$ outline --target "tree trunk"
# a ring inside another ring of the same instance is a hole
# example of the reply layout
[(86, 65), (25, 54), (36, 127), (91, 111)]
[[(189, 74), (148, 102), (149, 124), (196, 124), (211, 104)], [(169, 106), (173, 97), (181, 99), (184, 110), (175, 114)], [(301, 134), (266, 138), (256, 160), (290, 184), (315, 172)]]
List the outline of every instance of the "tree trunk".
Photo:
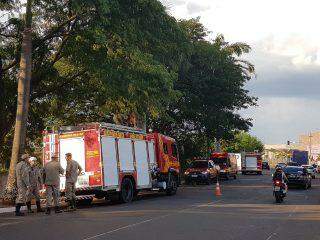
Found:
[[(4, 104), (0, 104), (0, 113), (3, 113), (1, 114), (0, 115), (0, 152), (1, 150), (1, 146), (3, 146), (4, 138), (4, 136), (3, 129), (6, 123), (5, 122), (5, 106)], [(4, 91), (4, 81), (3, 76), (2, 59), (0, 55), (0, 99), (4, 99), (5, 94)], [(1, 161), (1, 167), (4, 167), (4, 163), (5, 161), (4, 159), (0, 159)]]
[(12, 200), (15, 196), (16, 186), (15, 171), (16, 165), (20, 155), (24, 153), (26, 134), (26, 129), (28, 114), (30, 94), (31, 68), (32, 70), (32, 52), (31, 31), (32, 15), (31, 8), (32, 0), (28, 0), (26, 10), (26, 24), (23, 33), (22, 47), (20, 65), (20, 70), (18, 78), (18, 86), (17, 107), (15, 127), (14, 137), (8, 178), (5, 192), (5, 196), (6, 200)]

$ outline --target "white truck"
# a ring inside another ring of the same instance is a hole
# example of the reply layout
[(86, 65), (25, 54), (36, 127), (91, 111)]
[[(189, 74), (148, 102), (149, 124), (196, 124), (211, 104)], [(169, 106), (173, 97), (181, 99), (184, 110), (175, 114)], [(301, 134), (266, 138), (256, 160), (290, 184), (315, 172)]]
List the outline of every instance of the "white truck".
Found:
[(241, 170), (242, 174), (245, 175), (249, 173), (254, 173), (258, 175), (262, 175), (262, 158), (261, 154), (257, 153), (243, 153), (241, 158), (242, 160), (241, 167), (242, 165)]

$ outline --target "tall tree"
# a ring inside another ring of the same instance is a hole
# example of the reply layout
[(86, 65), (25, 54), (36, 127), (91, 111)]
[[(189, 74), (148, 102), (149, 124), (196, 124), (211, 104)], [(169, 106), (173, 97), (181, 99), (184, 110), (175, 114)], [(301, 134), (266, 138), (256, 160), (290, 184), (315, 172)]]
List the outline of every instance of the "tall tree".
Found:
[(20, 71), (18, 81), (17, 109), (16, 116), (13, 145), (8, 178), (6, 188), (6, 196), (8, 199), (12, 199), (14, 193), (15, 187), (15, 168), (19, 157), (23, 154), (25, 149), (26, 133), (26, 128), (28, 115), (30, 94), (31, 69), (32, 67), (32, 44), (31, 40), (32, 28), (31, 29), (32, 21), (32, 13), (31, 9), (32, 5), (32, 0), (28, 0), (26, 7), (25, 21), (25, 25), (23, 33), (21, 54), (20, 65)]
[[(153, 121), (153, 127), (169, 134), (177, 138), (184, 149), (190, 149), (190, 141), (194, 139), (194, 144), (198, 149), (194, 149), (194, 154), (199, 154), (206, 155), (213, 146), (214, 142), (232, 138), (235, 130), (248, 130), (252, 125), (250, 119), (243, 118), (237, 111), (243, 108), (247, 108), (256, 104), (256, 98), (252, 97), (245, 88), (245, 83), (251, 79), (254, 73), (254, 68), (252, 64), (242, 59), (242, 55), (250, 52), (250, 46), (244, 43), (230, 43), (226, 42), (223, 36), (219, 35), (211, 41), (206, 40), (208, 36), (208, 32), (199, 21), (199, 19), (192, 19), (180, 22), (181, 27), (185, 30), (192, 44), (192, 50), (186, 61), (179, 70), (179, 74), (178, 79), (175, 83), (175, 89), (181, 93), (181, 97), (178, 101), (171, 104), (167, 112), (167, 116), (157, 121)], [(190, 156), (184, 154), (186, 158), (192, 157), (192, 153), (189, 151)], [(186, 135), (194, 137), (185, 138)]]
[[(159, 1), (153, 0), (142, 1), (138, 0), (128, 1), (123, 0), (71, 1), (34, 0), (33, 11), (37, 13), (33, 19), (33, 63), (30, 112), (28, 120), (27, 148), (28, 142), (41, 141), (40, 131), (47, 126), (76, 124), (81, 122), (125, 120), (133, 113), (155, 118), (165, 112), (169, 103), (180, 94), (172, 88), (177, 78), (177, 70), (184, 59), (189, 46), (188, 38), (175, 19), (167, 14), (164, 8)], [(0, 48), (3, 58), (3, 77), (7, 96), (1, 100), (6, 109), (4, 113), (6, 125), (0, 125), (0, 158), (5, 159), (9, 151), (6, 146), (11, 145), (13, 128), (15, 116), (16, 94), (16, 74), (20, 57), (21, 42), (24, 23), (14, 15), (5, 23), (0, 25)]]

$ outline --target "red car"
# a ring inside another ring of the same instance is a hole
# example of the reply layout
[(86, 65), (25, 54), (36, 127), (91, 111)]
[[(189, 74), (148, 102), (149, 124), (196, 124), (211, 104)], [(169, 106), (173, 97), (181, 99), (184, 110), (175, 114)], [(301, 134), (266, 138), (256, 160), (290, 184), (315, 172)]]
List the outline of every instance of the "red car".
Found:
[(186, 170), (184, 174), (185, 182), (186, 184), (197, 183), (204, 183), (206, 184), (215, 183), (219, 174), (219, 173), (216, 167), (213, 162), (214, 161), (204, 159), (202, 160), (196, 160), (192, 162), (190, 167)]

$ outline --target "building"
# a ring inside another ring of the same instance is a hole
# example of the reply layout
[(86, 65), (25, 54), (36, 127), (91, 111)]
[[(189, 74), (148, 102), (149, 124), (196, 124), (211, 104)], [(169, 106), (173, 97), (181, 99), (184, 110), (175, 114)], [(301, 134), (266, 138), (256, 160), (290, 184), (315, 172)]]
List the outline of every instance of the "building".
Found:
[(316, 131), (318, 132), (312, 132), (308, 134), (302, 135), (299, 136), (299, 145), (309, 152), (309, 155), (311, 162), (318, 162), (320, 159), (320, 131)]
[(293, 150), (306, 150), (300, 145), (292, 144), (288, 145), (284, 144), (268, 145), (269, 144), (265, 145), (264, 144), (264, 148), (263, 161), (267, 161), (271, 167), (275, 167), (278, 163), (288, 163), (291, 159)]

